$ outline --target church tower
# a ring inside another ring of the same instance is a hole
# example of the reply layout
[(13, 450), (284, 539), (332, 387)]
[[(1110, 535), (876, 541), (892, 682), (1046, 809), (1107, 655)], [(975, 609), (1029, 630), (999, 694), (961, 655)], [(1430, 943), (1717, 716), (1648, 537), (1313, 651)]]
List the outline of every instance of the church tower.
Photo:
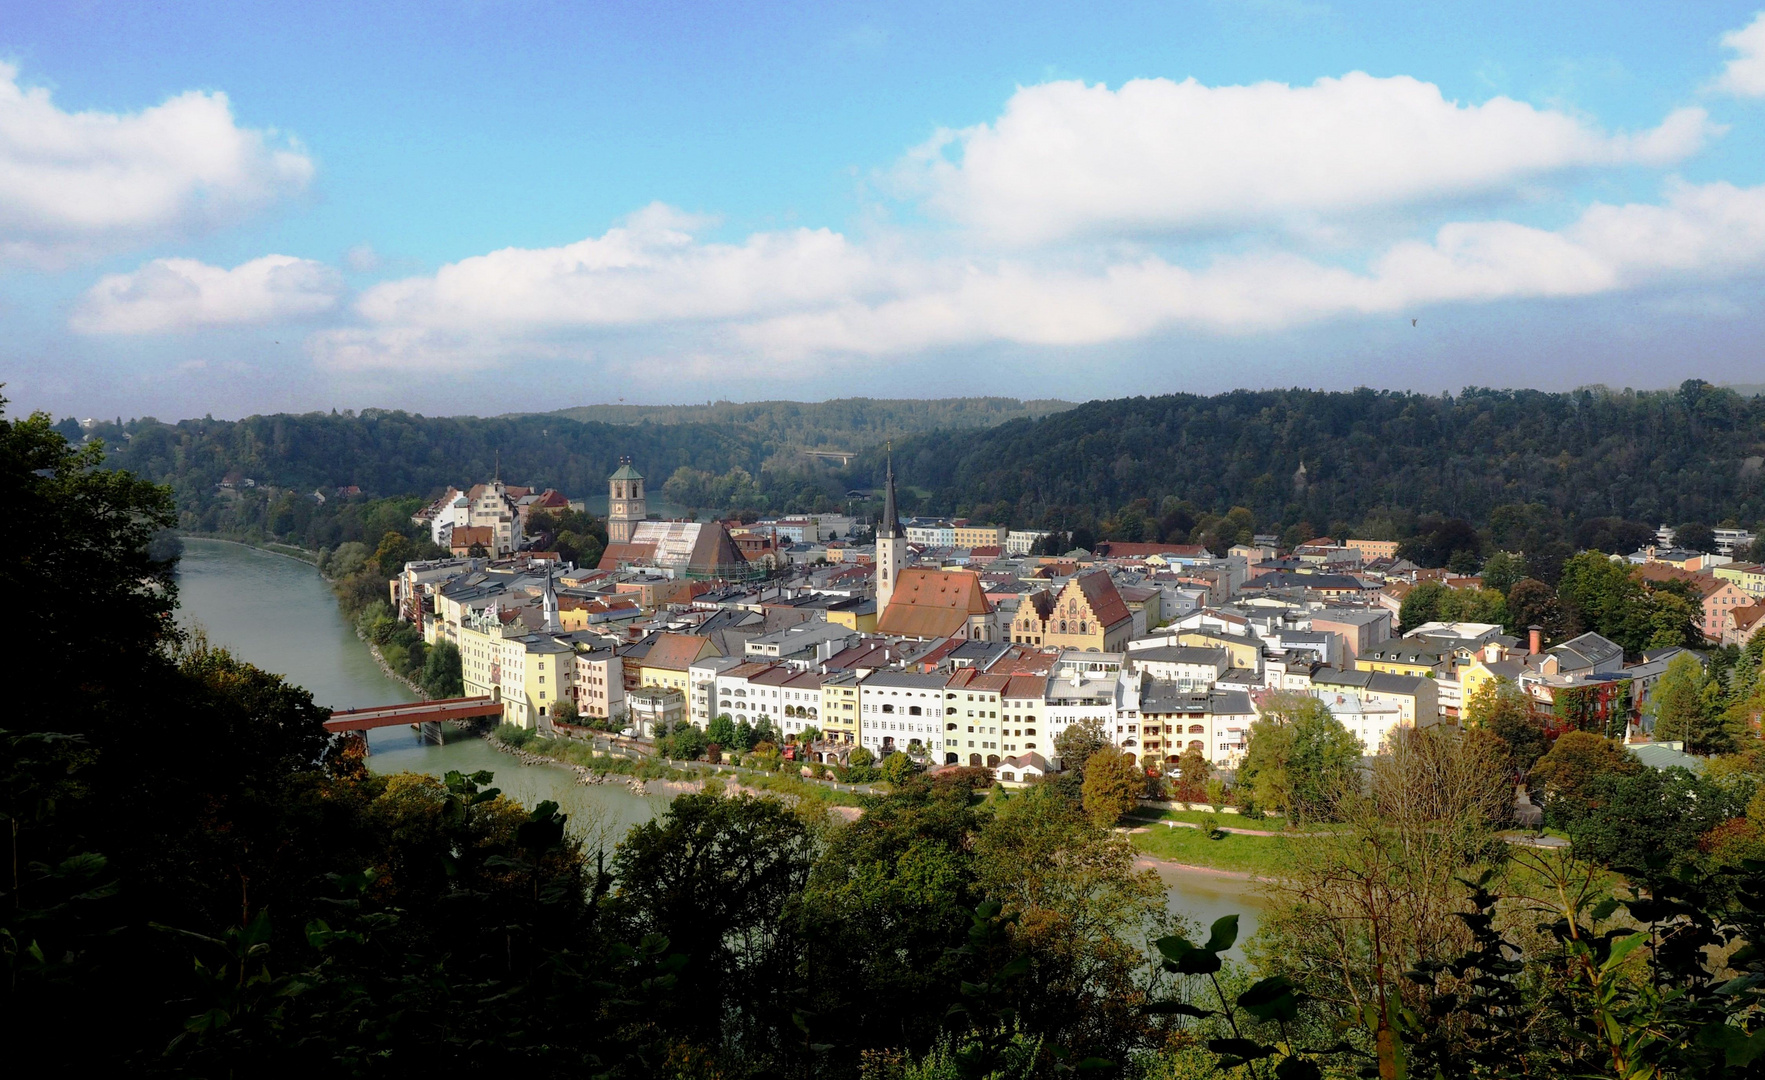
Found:
[(630, 543), (638, 524), (646, 520), (647, 512), (644, 490), (644, 477), (633, 468), (630, 457), (622, 457), (620, 467), (610, 478), (609, 507), (607, 522), (608, 540), (610, 544)]
[(888, 459), (883, 513), (876, 532), (876, 597), (878, 618), (887, 608), (907, 554), (907, 544), (899, 524), (896, 503), (896, 494), (891, 452)]

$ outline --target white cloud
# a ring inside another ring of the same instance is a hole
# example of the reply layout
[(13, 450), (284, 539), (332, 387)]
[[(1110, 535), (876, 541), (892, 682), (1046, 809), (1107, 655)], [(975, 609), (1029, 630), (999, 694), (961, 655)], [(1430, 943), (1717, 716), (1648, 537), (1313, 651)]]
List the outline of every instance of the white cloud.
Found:
[(313, 316), (333, 309), (342, 290), (341, 274), (322, 263), (283, 255), (268, 255), (228, 270), (188, 259), (156, 259), (130, 273), (104, 276), (86, 293), (69, 323), (80, 333), (140, 335), (178, 332), (207, 327), (261, 324)]
[(1724, 34), (1720, 44), (1738, 54), (1727, 62), (1723, 72), (1713, 84), (1716, 89), (1740, 97), (1765, 97), (1765, 12), (1761, 12), (1745, 27)]
[(486, 340), (534, 342), (551, 331), (722, 322), (821, 305), (902, 286), (910, 268), (857, 247), (841, 235), (824, 228), (753, 234), (739, 244), (701, 243), (692, 234), (711, 222), (656, 203), (599, 236), (553, 249), (506, 249), (444, 266), (434, 275), (384, 283), (363, 293), (356, 310), (372, 326), (324, 333), (314, 338), (314, 355), (326, 366), (345, 369), (372, 366), (478, 366), (498, 362), (500, 349)]
[(0, 257), (49, 265), (119, 250), (144, 241), (221, 224), (304, 188), (313, 174), (313, 162), (295, 145), (278, 145), (272, 133), (237, 126), (225, 93), (187, 92), (138, 113), (66, 112), (57, 107), (46, 90), (20, 87), (17, 67), (0, 61)]
[(1664, 205), (1593, 206), (1564, 231), (1549, 231), (1502, 221), (1453, 223), (1440, 228), (1432, 240), (1399, 243), (1377, 256), (1364, 271), (1325, 265), (1287, 253), (1233, 256), (1194, 271), (1151, 256), (1089, 272), (1041, 268), (1026, 261), (967, 266), (944, 286), (895, 297), (881, 304), (850, 303), (751, 322), (738, 329), (739, 339), (764, 354), (781, 357), (827, 353), (884, 354), (997, 341), (1042, 346), (1090, 345), (1138, 339), (1175, 326), (1229, 334), (1274, 330), (1340, 316), (1399, 315), (1433, 304), (1596, 295), (1654, 285), (1680, 276), (1704, 280), (1765, 268), (1765, 186), (1745, 189), (1719, 184), (1673, 187)]
[(1019, 88), (997, 121), (958, 131), (945, 130), (911, 153), (895, 174), (905, 191), (923, 194), (931, 208), (998, 241), (1033, 244), (1089, 235), (1126, 235), (1217, 230), (1507, 191), (1543, 175), (1570, 169), (1630, 164), (1665, 165), (1685, 158), (1719, 130), (1700, 108), (1677, 109), (1655, 129), (1637, 134), (1608, 134), (1569, 114), (1499, 97), (1477, 106), (1444, 100), (1437, 86), (1407, 77), (1379, 78), (1359, 72), (1298, 87), (1275, 83), (1217, 87), (1160, 79), (1131, 80), (1118, 90), (1071, 81)]
[(1345, 316), (1394, 316), (1437, 304), (1606, 294), (1670, 281), (1718, 279), (1765, 268), (1765, 188), (1672, 184), (1662, 204), (1594, 205), (1564, 229), (1551, 231), (1498, 220), (1448, 223), (1428, 240), (1403, 241), (1371, 255), (1362, 267), (1328, 265), (1277, 249), (1232, 255), (1190, 268), (1151, 255), (1111, 260), (1090, 254), (1046, 253), (1014, 258), (922, 257), (887, 244), (863, 245), (823, 230), (757, 234), (738, 244), (700, 243), (672, 210), (654, 206), (603, 236), (553, 250), (509, 249), (370, 290), (357, 306), (365, 325), (319, 333), (310, 343), (317, 360), (333, 370), (462, 370), (538, 358), (565, 362), (640, 349), (648, 374), (684, 378), (685, 368), (654, 347), (659, 333), (681, 342), (674, 354), (760, 365), (842, 355), (883, 355), (994, 342), (1057, 347), (1130, 341), (1175, 328), (1230, 334), (1256, 333)]

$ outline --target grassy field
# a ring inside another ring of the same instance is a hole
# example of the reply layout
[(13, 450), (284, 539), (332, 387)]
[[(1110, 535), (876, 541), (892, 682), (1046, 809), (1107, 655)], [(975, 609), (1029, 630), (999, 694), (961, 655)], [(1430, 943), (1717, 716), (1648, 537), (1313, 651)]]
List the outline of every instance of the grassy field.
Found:
[(1159, 826), (1129, 836), (1133, 845), (1147, 855), (1168, 861), (1269, 877), (1280, 872), (1285, 865), (1288, 842), (1285, 838), (1248, 836), (1228, 834), (1221, 839), (1211, 839), (1199, 829)]

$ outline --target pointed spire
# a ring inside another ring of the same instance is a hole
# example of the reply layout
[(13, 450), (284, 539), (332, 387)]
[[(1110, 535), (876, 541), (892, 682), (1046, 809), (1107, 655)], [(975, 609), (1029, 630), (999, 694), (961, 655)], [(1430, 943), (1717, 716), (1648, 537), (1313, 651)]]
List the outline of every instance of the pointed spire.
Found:
[(892, 467), (892, 439), (887, 445), (887, 464), (885, 488), (885, 499), (882, 517), (877, 533), (878, 538), (886, 537), (893, 538), (899, 535), (899, 525), (896, 504), (896, 493), (894, 475)]

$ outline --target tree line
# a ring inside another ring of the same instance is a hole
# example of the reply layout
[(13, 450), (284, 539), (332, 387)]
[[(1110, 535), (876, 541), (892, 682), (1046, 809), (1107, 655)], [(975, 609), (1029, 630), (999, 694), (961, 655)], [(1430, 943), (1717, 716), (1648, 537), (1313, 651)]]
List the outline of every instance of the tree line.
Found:
[[(1447, 522), (1467, 523), (1496, 549), (1533, 551), (1544, 542), (1614, 550), (1600, 531), (1613, 523), (1755, 523), (1765, 518), (1765, 402), (1693, 379), (1674, 391), (1584, 389), (1562, 393), (1474, 388), (1438, 396), (1388, 391), (1239, 391), (1208, 397), (1180, 394), (1090, 402), (1044, 418), (1015, 420), (986, 430), (928, 432), (895, 444), (895, 466), (904, 482), (924, 488), (941, 511), (1026, 526), (1050, 526), (1127, 539), (1191, 539), (1202, 514), (1220, 516), (1241, 506), (1261, 531), (1278, 535), (1303, 524), (1302, 534), (1401, 540), (1438, 532)], [(1472, 539), (1447, 533), (1422, 553), (1436, 566)], [(881, 482), (883, 454), (872, 451), (854, 472), (868, 485)]]

